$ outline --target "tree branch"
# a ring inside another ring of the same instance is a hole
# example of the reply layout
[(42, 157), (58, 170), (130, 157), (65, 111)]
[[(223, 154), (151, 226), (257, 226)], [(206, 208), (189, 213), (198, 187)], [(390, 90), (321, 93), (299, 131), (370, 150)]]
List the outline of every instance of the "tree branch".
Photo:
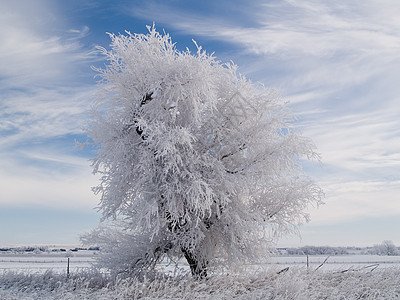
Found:
[[(124, 134), (125, 133), (126, 134), (130, 132), (132, 127), (135, 127), (135, 129), (137, 133), (142, 139), (142, 140), (146, 140), (147, 138), (147, 137), (143, 135), (143, 129), (138, 126), (136, 121), (133, 121), (133, 123), (125, 125), (122, 130)], [(149, 92), (151, 93), (146, 93), (146, 94), (143, 98), (140, 104), (140, 108), (141, 107), (149, 102), (154, 99), (152, 98), (153, 92)]]
[(222, 160), (237, 153), (246, 149), (246, 143), (242, 144), (244, 145), (241, 145), (237, 151), (226, 154), (222, 156), (220, 160)]

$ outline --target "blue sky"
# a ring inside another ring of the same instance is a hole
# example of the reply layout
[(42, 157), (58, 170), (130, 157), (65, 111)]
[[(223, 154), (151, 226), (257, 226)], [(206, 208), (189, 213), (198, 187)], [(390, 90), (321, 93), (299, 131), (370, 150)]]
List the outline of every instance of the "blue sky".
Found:
[(77, 0), (68, 1), (38, 0), (2, 0), (0, 4), (0, 176), (0, 245), (21, 244), (77, 244), (81, 234), (96, 226), (100, 216), (94, 208), (99, 200), (89, 189), (96, 184), (88, 159), (94, 155), (88, 150), (74, 149), (75, 140), (86, 141), (82, 131), (88, 118), (87, 112), (96, 90), (95, 72), (89, 67), (105, 65), (103, 59), (93, 51), (96, 45), (108, 46), (110, 41), (106, 33), (146, 32), (146, 26), (155, 23), (157, 28), (170, 34), (178, 49), (194, 48), (192, 38), (222, 61), (233, 60), (247, 77), (279, 90), (298, 118), (296, 125), (307, 136), (312, 138), (322, 156), (322, 164), (306, 164), (305, 169), (324, 188), (326, 204), (318, 209), (311, 208), (311, 222), (301, 228), (302, 239), (291, 237), (282, 239), (279, 245), (323, 245), (364, 246), (376, 244), (388, 239), (400, 246), (400, 83), (400, 4), (397, 0), (331, 1), (304, 0), (268, 1), (201, 1), (181, 0), (159, 1), (113, 1)]

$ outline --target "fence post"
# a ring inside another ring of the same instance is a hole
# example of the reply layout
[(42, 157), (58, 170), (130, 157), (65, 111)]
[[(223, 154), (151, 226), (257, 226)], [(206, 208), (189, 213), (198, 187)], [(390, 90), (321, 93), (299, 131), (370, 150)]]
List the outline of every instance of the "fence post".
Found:
[(67, 278), (69, 278), (70, 272), (70, 259), (68, 256), (67, 261)]

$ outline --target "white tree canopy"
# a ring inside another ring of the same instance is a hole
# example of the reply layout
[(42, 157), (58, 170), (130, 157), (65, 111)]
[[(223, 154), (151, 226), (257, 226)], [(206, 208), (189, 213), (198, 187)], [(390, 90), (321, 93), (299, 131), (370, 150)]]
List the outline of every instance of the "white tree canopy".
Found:
[(292, 128), (293, 116), (276, 91), (254, 84), (236, 71), (237, 67), (233, 63), (223, 64), (197, 46), (197, 52), (179, 51), (172, 42), (170, 36), (158, 34), (153, 25), (147, 34), (110, 35), (112, 41), (110, 50), (100, 49), (109, 61), (104, 69), (97, 69), (101, 87), (93, 112), (93, 118), (87, 130), (97, 148), (97, 156), (93, 161), (94, 173), (101, 174), (100, 184), (93, 190), (101, 196), (100, 206), (104, 220), (118, 220), (118, 229), (113, 234), (101, 228), (92, 233), (103, 246), (109, 267), (136, 272), (147, 268), (164, 254), (185, 256), (195, 273), (221, 262), (256, 257), (260, 250), (264, 251), (274, 237), (297, 230), (299, 224), (309, 219), (305, 210), (309, 204), (318, 205), (321, 200), (322, 190), (303, 173), (301, 166), (302, 159), (318, 159), (313, 143)]

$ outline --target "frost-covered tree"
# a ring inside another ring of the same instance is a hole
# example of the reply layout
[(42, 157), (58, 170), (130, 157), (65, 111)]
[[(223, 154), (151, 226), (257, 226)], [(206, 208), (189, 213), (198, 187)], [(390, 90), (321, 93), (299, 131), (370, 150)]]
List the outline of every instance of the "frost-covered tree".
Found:
[(112, 41), (110, 51), (100, 47), (108, 62), (104, 68), (96, 69), (102, 86), (94, 107), (93, 117), (87, 131), (97, 148), (97, 156), (93, 161), (94, 173), (101, 174), (100, 184), (93, 190), (102, 197), (99, 207), (102, 212), (104, 223), (88, 237), (102, 247), (102, 266), (114, 271), (137, 275), (150, 269), (166, 255), (177, 258), (185, 257), (194, 276), (205, 277), (208, 269), (223, 263), (254, 258), (267, 249), (274, 237), (297, 230), (299, 224), (309, 219), (305, 210), (309, 204), (318, 204), (321, 200), (321, 189), (302, 172), (301, 160), (318, 158), (311, 141), (292, 129), (293, 116), (275, 91), (252, 83), (237, 72), (237, 68), (233, 63), (223, 64), (197, 46), (197, 52), (179, 51), (168, 35), (159, 34), (153, 26), (148, 28), (149, 34), (110, 35)]
[(393, 256), (398, 255), (400, 254), (398, 249), (394, 244), (393, 242), (389, 240), (386, 240), (381, 243), (382, 244), (376, 245), (374, 245), (374, 246), (370, 252), (373, 254), (382, 255)]

